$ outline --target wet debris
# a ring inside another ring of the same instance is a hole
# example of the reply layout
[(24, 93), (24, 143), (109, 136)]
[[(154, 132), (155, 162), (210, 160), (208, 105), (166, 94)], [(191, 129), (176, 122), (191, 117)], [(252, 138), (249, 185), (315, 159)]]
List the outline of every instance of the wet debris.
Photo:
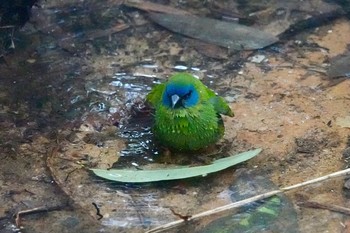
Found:
[(265, 47), (278, 41), (276, 37), (268, 33), (255, 28), (246, 26), (232, 22), (227, 22), (210, 18), (192, 15), (186, 11), (181, 10), (168, 6), (142, 1), (129, 0), (124, 3), (126, 6), (133, 7), (149, 12), (150, 17), (153, 21), (170, 30), (184, 35), (193, 38), (212, 44), (235, 50), (253, 50)]
[(213, 44), (218, 45), (233, 50), (253, 50), (263, 48), (278, 41), (278, 39), (272, 35), (261, 30), (231, 22), (226, 22), (205, 17), (200, 17), (188, 15), (180, 15), (156, 13), (150, 13), (149, 15), (152, 20), (164, 27), (172, 31), (194, 38)]
[[(222, 20), (218, 20), (208, 17), (195, 16), (189, 13), (191, 7), (194, 7), (195, 3), (188, 3), (181, 7), (189, 11), (178, 9), (181, 5), (174, 6), (163, 5), (145, 1), (129, 0), (124, 2), (125, 6), (136, 8), (148, 12), (151, 19), (158, 24), (174, 32), (214, 45), (221, 46), (230, 50), (253, 50), (263, 48), (279, 41), (279, 38), (284, 40), (304, 31), (309, 29), (318, 27), (330, 23), (344, 15), (346, 11), (337, 5), (339, 3), (311, 1), (304, 2), (296, 1), (291, 1), (287, 3), (270, 0), (264, 3), (254, 1), (242, 2), (238, 1), (229, 3), (225, 2), (205, 3), (208, 15)], [(197, 51), (209, 57), (219, 59), (226, 59), (228, 54), (212, 46), (200, 45), (202, 46), (195, 46)]]
[(250, 62), (255, 63), (262, 63), (262, 62), (267, 60), (265, 55), (255, 54), (257, 55), (255, 55), (250, 58)]
[(21, 27), (22, 26), (29, 20), (31, 7), (32, 8), (38, 1), (39, 0), (15, 0), (17, 1), (9, 0), (2, 0), (0, 3), (0, 28), (4, 28), (7, 26)]
[(189, 221), (187, 220), (192, 216), (190, 215), (184, 215), (175, 211), (173, 208), (170, 208), (171, 212), (176, 216), (185, 221)]
[(312, 201), (305, 201), (307, 202), (302, 202), (298, 203), (298, 206), (309, 208), (319, 209), (323, 209), (335, 212), (340, 213), (347, 215), (350, 215), (350, 209), (342, 206), (331, 204), (323, 203)]
[(343, 54), (333, 57), (330, 61), (330, 65), (327, 71), (327, 73), (328, 77), (332, 79), (337, 78), (346, 77), (344, 78), (349, 78), (350, 76), (350, 52), (345, 52), (347, 53)]
[(15, 218), (16, 226), (19, 227), (21, 226), (21, 217), (25, 215), (35, 214), (40, 213), (45, 213), (53, 211), (58, 211), (62, 210), (68, 206), (68, 204), (63, 204), (65, 205), (60, 205), (46, 206), (42, 206), (29, 209), (18, 211), (15, 216), (16, 216)]
[(279, 35), (280, 40), (281, 39), (286, 39), (306, 30), (318, 27), (329, 24), (335, 20), (338, 19), (344, 15), (343, 11), (339, 9), (333, 11), (324, 13), (320, 13), (316, 15), (309, 17), (309, 18), (298, 21), (291, 25), (290, 26), (289, 28)]
[(222, 47), (215, 45), (203, 42), (196, 40), (189, 40), (190, 44), (193, 46), (196, 51), (204, 55), (204, 56), (216, 59), (228, 59), (229, 57), (229, 51), (226, 49)]
[[(350, 136), (348, 136), (347, 142), (347, 146), (344, 150), (342, 154), (342, 159), (343, 159), (345, 164), (345, 168), (349, 168), (350, 166)], [(350, 177), (346, 177), (344, 180), (343, 189), (344, 196), (347, 198), (350, 198)]]
[(97, 220), (101, 220), (103, 217), (103, 215), (101, 214), (99, 206), (94, 202), (92, 202), (92, 205), (95, 207), (96, 211), (96, 215), (98, 216)]
[(17, 30), (21, 27), (25, 25), (25, 24), (29, 19), (31, 15), (31, 8), (37, 4), (38, 0), (19, 0), (15, 1), (11, 0), (1, 0), (0, 3), (0, 57), (4, 56), (6, 53), (15, 48), (14, 35)]
[(320, 142), (311, 138), (296, 138), (295, 140), (297, 147), (297, 151), (298, 153), (302, 153), (311, 154), (319, 150), (319, 146)]
[(212, 15), (216, 18), (228, 21), (232, 21), (241, 23), (245, 25), (251, 25), (255, 23), (246, 15), (241, 13), (240, 13), (238, 9), (236, 8), (237, 4), (238, 3), (231, 3), (233, 2), (227, 3), (217, 1), (213, 1), (208, 3), (208, 5), (211, 15)]
[(314, 129), (316, 130), (311, 130), (307, 132), (304, 136), (296, 138), (295, 140), (296, 146), (296, 151), (297, 153), (308, 154), (312, 155), (320, 151), (324, 148), (332, 147), (336, 147), (340, 142), (339, 136), (335, 133), (327, 133), (321, 130)]

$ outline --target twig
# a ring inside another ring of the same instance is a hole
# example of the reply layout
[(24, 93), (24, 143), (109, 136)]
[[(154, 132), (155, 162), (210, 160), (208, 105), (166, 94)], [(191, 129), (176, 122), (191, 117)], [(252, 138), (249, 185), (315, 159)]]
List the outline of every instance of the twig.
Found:
[(346, 215), (350, 215), (350, 209), (345, 207), (331, 204), (327, 204), (311, 201), (305, 201), (307, 202), (302, 202), (298, 203), (299, 206), (304, 207), (320, 209), (324, 209), (329, 210), (335, 212), (341, 213)]
[(72, 171), (68, 172), (64, 181), (67, 182), (71, 174), (78, 170), (78, 169), (82, 169), (80, 168), (74, 168)]
[(103, 216), (100, 212), (100, 208), (98, 206), (95, 202), (92, 202), (92, 205), (95, 207), (96, 211), (96, 215), (98, 216), (98, 220), (100, 220), (104, 217)]
[(194, 220), (203, 217), (211, 215), (222, 212), (228, 210), (240, 207), (253, 202), (260, 200), (262, 200), (275, 195), (312, 184), (316, 183), (337, 177), (341, 176), (350, 175), (350, 168), (343, 170), (324, 176), (320, 177), (290, 186), (282, 188), (262, 194), (258, 195), (236, 202), (223, 206), (207, 211), (206, 211), (193, 215), (186, 220), (182, 219), (177, 220), (160, 226), (152, 229), (145, 233), (155, 233), (165, 231), (180, 225), (186, 222)]
[(129, 26), (129, 25), (121, 23), (120, 23), (106, 30), (93, 30), (86, 32), (86, 37), (85, 35), (86, 40), (94, 40), (98, 38), (105, 37), (113, 34), (124, 30), (130, 27)]
[(172, 208), (170, 208), (171, 212), (176, 216), (184, 220), (185, 221), (186, 221), (192, 216), (188, 215), (183, 215), (179, 213), (178, 213)]
[(7, 25), (3, 26), (0, 26), (0, 29), (12, 28), (16, 27), (13, 25)]
[(54, 211), (58, 210), (62, 210), (66, 205), (58, 205), (54, 206), (45, 206), (37, 207), (30, 209), (19, 211), (17, 212), (15, 216), (16, 216), (15, 221), (17, 227), (20, 227), (21, 218), (19, 218), (23, 215), (26, 215), (38, 213)]

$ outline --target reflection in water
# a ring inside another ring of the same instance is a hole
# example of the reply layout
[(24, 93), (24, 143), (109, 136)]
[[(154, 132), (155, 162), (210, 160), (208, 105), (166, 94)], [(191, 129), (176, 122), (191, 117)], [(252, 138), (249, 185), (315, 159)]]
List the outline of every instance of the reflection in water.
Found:
[[(254, 233), (258, 232), (265, 233), (273, 232), (286, 233), (299, 233), (298, 226), (297, 215), (292, 203), (284, 194), (282, 194), (248, 204), (240, 208), (237, 212), (235, 211), (215, 220), (205, 227), (201, 232), (208, 233), (213, 233), (217, 232), (226, 233)], [(229, 192), (232, 202), (236, 202), (277, 189), (276, 185), (268, 179), (268, 177), (259, 173), (258, 171), (253, 171), (242, 168), (235, 171), (235, 178), (233, 183), (229, 188)]]

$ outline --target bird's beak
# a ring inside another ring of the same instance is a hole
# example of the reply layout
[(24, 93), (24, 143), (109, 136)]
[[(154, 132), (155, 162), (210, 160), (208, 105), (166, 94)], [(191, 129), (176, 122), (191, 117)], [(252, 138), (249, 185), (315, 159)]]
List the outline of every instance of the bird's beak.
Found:
[(172, 108), (175, 108), (176, 105), (180, 99), (181, 98), (177, 95), (175, 94), (171, 96), (172, 106)]

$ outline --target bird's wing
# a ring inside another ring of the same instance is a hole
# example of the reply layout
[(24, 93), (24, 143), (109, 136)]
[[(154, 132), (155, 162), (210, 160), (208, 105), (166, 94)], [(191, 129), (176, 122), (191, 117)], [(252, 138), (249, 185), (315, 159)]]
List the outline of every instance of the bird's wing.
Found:
[(159, 84), (155, 86), (146, 97), (146, 100), (154, 107), (160, 103), (162, 98), (162, 94), (164, 90), (165, 86), (165, 84)]
[(207, 87), (207, 91), (209, 96), (209, 100), (211, 104), (213, 104), (214, 107), (216, 112), (220, 114), (222, 114), (233, 117), (234, 115), (233, 111), (231, 109), (225, 100), (221, 97), (215, 94), (215, 92), (214, 92), (208, 88)]

